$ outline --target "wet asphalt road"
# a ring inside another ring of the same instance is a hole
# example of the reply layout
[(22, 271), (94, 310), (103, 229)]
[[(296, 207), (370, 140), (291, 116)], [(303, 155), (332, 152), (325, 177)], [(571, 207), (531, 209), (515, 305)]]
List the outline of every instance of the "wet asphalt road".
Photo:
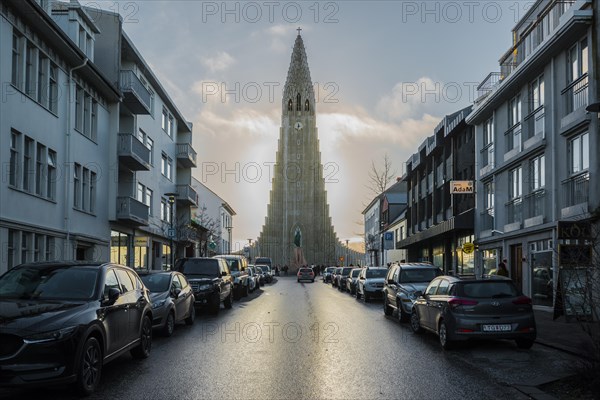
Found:
[[(294, 277), (284, 277), (235, 303), (231, 310), (221, 309), (217, 317), (200, 311), (193, 326), (178, 325), (172, 338), (154, 337), (152, 355), (141, 363), (126, 355), (104, 366), (100, 388), (88, 399), (179, 399), (463, 399), (528, 398), (511, 386), (534, 381), (550, 374), (558, 374), (573, 361), (570, 357), (535, 344), (530, 351), (516, 349), (514, 343), (506, 341), (480, 342), (447, 353), (441, 349), (434, 334), (414, 335), (407, 324), (400, 324), (396, 318), (383, 316), (381, 300), (365, 303), (322, 283), (319, 278), (313, 283), (297, 283)], [(68, 387), (38, 390), (0, 390), (0, 399), (64, 399), (77, 398)]]

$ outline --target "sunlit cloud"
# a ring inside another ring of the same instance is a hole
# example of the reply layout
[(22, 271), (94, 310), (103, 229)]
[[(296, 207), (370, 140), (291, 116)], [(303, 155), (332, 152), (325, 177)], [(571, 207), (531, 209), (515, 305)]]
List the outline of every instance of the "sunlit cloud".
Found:
[(220, 51), (213, 57), (207, 57), (202, 60), (202, 64), (207, 67), (210, 72), (214, 72), (226, 70), (235, 63), (235, 59), (230, 55), (226, 52)]

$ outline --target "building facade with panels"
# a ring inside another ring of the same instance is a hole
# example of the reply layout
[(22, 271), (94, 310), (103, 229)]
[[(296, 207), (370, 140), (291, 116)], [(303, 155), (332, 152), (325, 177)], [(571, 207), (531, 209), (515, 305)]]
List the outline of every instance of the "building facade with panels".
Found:
[(397, 247), (407, 250), (407, 261), (419, 261), (430, 262), (448, 273), (473, 273), (473, 255), (462, 252), (462, 245), (473, 241), (474, 194), (464, 193), (451, 194), (451, 181), (473, 181), (475, 168), (474, 153), (474, 139), (473, 128), (465, 123), (465, 119), (472, 107), (467, 107), (443, 119), (434, 130), (434, 134), (426, 139), (419, 147), (418, 151), (407, 162), (406, 172), (402, 179), (408, 184), (408, 205), (406, 213), (407, 236), (397, 243)]
[(561, 1), (537, 0), (512, 31), (513, 44), (500, 59), (500, 72), (491, 73), (479, 87), (479, 96), (466, 122), (474, 125), (476, 138), (477, 212), (474, 217), (477, 247), (476, 264), (479, 274), (495, 270), (500, 259), (507, 259), (510, 276), (525, 294), (532, 297), (535, 305), (553, 306), (559, 269), (557, 251), (560, 241), (557, 230), (559, 221), (579, 221), (589, 219), (600, 203), (598, 172), (599, 163), (598, 114), (585, 111), (587, 106), (598, 98), (598, 68), (596, 55), (599, 22), (591, 1)]

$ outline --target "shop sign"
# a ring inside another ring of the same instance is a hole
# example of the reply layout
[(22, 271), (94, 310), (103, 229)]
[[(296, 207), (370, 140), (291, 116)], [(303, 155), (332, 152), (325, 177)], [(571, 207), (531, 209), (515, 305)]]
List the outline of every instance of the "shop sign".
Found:
[(455, 194), (473, 194), (474, 192), (474, 185), (472, 180), (468, 181), (450, 181), (450, 193), (454, 195)]

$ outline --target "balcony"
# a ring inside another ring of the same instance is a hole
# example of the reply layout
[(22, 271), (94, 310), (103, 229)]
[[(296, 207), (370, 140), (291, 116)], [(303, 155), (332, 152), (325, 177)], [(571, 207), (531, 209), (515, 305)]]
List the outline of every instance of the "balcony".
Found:
[(118, 151), (119, 161), (133, 171), (146, 171), (150, 170), (150, 150), (134, 135), (126, 133), (119, 134)]
[(151, 112), (151, 95), (147, 88), (142, 83), (133, 70), (122, 70), (120, 73), (120, 89), (123, 93), (124, 97), (123, 101), (127, 107), (132, 113), (149, 115)]
[(526, 196), (526, 204), (527, 208), (526, 217), (527, 217), (524, 221), (524, 228), (533, 226), (543, 224), (544, 220), (545, 210), (545, 198), (546, 198), (544, 189), (539, 189)]
[(118, 220), (134, 226), (147, 226), (149, 218), (149, 207), (141, 202), (131, 197), (117, 197), (117, 211), (116, 216)]
[(521, 136), (522, 129), (520, 123), (518, 123), (505, 133), (506, 151), (503, 158), (505, 162), (515, 156), (521, 152), (522, 141)]
[(477, 88), (477, 98), (475, 101), (476, 104), (480, 103), (484, 99), (489, 95), (500, 82), (501, 78), (501, 74), (498, 72), (491, 72), (482, 82)]
[(564, 207), (570, 207), (588, 202), (589, 196), (589, 172), (586, 172), (572, 177), (564, 181), (562, 185), (564, 196)]
[(587, 73), (576, 80), (567, 86), (561, 93), (563, 97), (563, 101), (566, 107), (565, 112), (565, 116), (579, 109), (587, 106), (589, 97), (588, 94), (588, 77)]
[(182, 168), (194, 168), (197, 166), (196, 161), (197, 154), (191, 145), (187, 143), (177, 143), (177, 161), (178, 165)]
[(183, 185), (177, 185), (176, 187), (177, 195), (178, 193), (177, 200), (178, 204), (188, 206), (197, 206), (197, 194), (193, 188), (189, 185), (185, 184)]

